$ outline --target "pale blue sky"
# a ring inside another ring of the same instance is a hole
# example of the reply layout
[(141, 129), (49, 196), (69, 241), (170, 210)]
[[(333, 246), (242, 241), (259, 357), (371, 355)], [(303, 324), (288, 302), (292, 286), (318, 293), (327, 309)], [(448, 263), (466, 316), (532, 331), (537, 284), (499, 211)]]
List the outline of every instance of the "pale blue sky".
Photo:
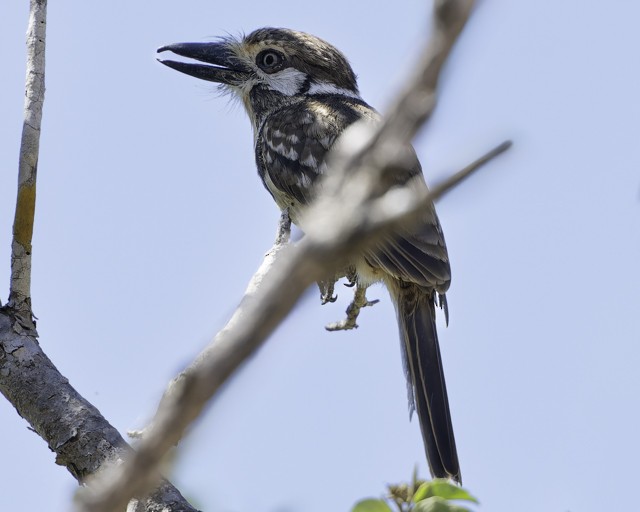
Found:
[[(640, 327), (640, 112), (639, 3), (626, 0), (608, 2), (483, 0), (478, 7), (447, 68), (435, 118), (415, 142), (428, 182), (443, 178), (507, 137), (515, 139), (514, 149), (437, 205), (452, 259), (451, 323), (440, 336), (464, 482), (488, 512), (591, 512), (629, 508), (638, 470)], [(250, 126), (242, 109), (214, 95), (212, 86), (155, 63), (155, 47), (171, 42), (198, 41), (272, 24), (311, 32), (337, 45), (352, 60), (364, 98), (382, 111), (410, 66), (426, 30), (428, 11), (422, 2), (204, 2), (120, 2), (53, 2), (49, 7), (46, 98), (39, 171), (33, 298), (43, 348), (73, 384), (122, 432), (145, 424), (168, 380), (192, 359), (228, 317), (273, 238), (278, 212), (255, 174)], [(370, 294), (382, 302), (362, 315), (357, 332), (327, 333), (323, 325), (342, 316), (349, 290), (341, 291), (338, 304), (321, 307), (315, 289), (225, 389), (179, 452), (173, 481), (206, 511), (346, 512), (358, 498), (380, 495), (386, 483), (408, 479), (416, 463), (427, 474), (417, 421), (408, 421), (394, 314), (385, 291), (377, 287)], [(0, 400), (3, 445), (0, 476), (3, 510), (67, 510), (75, 482), (6, 401)], [(3, 300), (8, 286), (9, 253), (24, 86), (24, 39), (28, 1), (0, 4), (2, 79), (0, 83), (0, 276)]]

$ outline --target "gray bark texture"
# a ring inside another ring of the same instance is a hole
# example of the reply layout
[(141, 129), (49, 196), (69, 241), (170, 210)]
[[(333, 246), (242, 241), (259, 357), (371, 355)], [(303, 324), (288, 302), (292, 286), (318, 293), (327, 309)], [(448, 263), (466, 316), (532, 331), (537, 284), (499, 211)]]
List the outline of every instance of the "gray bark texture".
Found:
[[(101, 467), (124, 460), (132, 451), (116, 429), (108, 423), (96, 408), (79, 394), (60, 373), (41, 349), (34, 332), (7, 306), (0, 308), (0, 391), (30, 425), (32, 429), (46, 441), (50, 449), (56, 453), (56, 463), (65, 467), (81, 483), (98, 472)], [(142, 509), (149, 511), (195, 511), (175, 487), (166, 481), (148, 498), (141, 500)]]

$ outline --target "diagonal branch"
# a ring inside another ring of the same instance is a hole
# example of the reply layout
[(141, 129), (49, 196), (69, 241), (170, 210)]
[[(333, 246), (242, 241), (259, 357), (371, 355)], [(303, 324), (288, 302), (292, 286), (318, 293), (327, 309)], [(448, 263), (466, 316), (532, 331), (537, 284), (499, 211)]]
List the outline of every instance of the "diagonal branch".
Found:
[(21, 312), (27, 321), (31, 323), (31, 266), (32, 238), (34, 222), (36, 193), (36, 181), (42, 113), (45, 89), (45, 57), (47, 0), (30, 0), (30, 14), (27, 33), (27, 63), (24, 118), (19, 160), (18, 190), (13, 230), (9, 305), (16, 310)]
[(167, 451), (179, 441), (190, 424), (202, 411), (206, 403), (233, 373), (264, 341), (289, 312), (307, 287), (332, 272), (386, 231), (415, 218), (434, 200), (449, 190), (485, 162), (508, 148), (509, 143), (505, 143), (431, 192), (420, 193), (410, 188), (392, 190), (386, 194), (374, 193), (388, 168), (405, 164), (402, 151), (433, 111), (439, 73), (471, 11), (473, 0), (437, 0), (434, 30), (414, 77), (391, 110), (385, 121), (372, 131), (355, 129), (343, 145), (344, 150), (332, 164), (332, 177), (326, 180), (322, 196), (316, 200), (309, 215), (312, 225), (299, 245), (277, 247), (277, 257), (267, 258), (256, 278), (230, 321), (188, 368), (170, 385), (150, 426), (145, 430), (136, 452), (121, 466), (93, 484), (94, 493), (80, 495), (79, 511), (110, 512), (122, 509), (132, 495), (140, 495), (152, 487), (160, 464)]

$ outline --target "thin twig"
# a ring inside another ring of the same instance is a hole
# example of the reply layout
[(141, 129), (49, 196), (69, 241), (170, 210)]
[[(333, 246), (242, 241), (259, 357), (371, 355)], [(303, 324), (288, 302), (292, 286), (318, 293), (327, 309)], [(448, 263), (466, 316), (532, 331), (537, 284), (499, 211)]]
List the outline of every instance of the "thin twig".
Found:
[[(362, 224), (358, 236), (364, 238), (370, 237), (372, 233), (378, 233), (382, 230), (392, 231), (398, 226), (416, 221), (425, 209), (432, 203), (440, 199), (468, 178), (486, 164), (509, 149), (512, 145), (512, 141), (508, 140), (503, 142), (473, 162), (436, 185), (430, 190), (412, 190), (408, 187), (393, 194), (387, 194), (373, 203), (368, 213), (367, 221)], [(400, 194), (412, 196), (406, 200), (398, 199)]]
[[(473, 166), (434, 190), (421, 195), (407, 189), (402, 208), (390, 208), (384, 197), (356, 195), (356, 201), (344, 201), (341, 194), (331, 195), (331, 186), (324, 199), (337, 219), (328, 231), (313, 228), (297, 246), (285, 246), (278, 250), (278, 258), (270, 262), (266, 273), (260, 272), (259, 287), (252, 286), (231, 320), (190, 366), (172, 384), (162, 400), (155, 417), (133, 455), (109, 479), (93, 484), (94, 493), (82, 496), (80, 511), (109, 512), (123, 509), (131, 496), (144, 494), (153, 484), (153, 477), (168, 450), (178, 442), (191, 422), (199, 415), (207, 402), (231, 375), (263, 342), (288, 313), (308, 286), (328, 275), (367, 243), (360, 234), (361, 225), (354, 224), (349, 216), (355, 209), (360, 211), (359, 219), (373, 213), (374, 222), (366, 225), (367, 237), (371, 238), (402, 218), (408, 218), (461, 181), (479, 165)], [(337, 166), (338, 181), (342, 181), (349, 190), (373, 190), (368, 180), (364, 188), (360, 186), (366, 170), (378, 169), (377, 177), (390, 166), (401, 163), (401, 147), (407, 144), (432, 111), (438, 74), (470, 12), (472, 0), (438, 0), (436, 7), (436, 23), (430, 44), (413, 81), (403, 94), (403, 98), (413, 98), (407, 105), (402, 98), (391, 112), (391, 120), (382, 122), (373, 138), (347, 159), (351, 164)], [(381, 148), (391, 149), (391, 156), (385, 156)], [(390, 123), (395, 129), (387, 128)]]
[(9, 306), (31, 322), (31, 259), (36, 193), (36, 181), (42, 113), (45, 89), (45, 57), (47, 0), (31, 0), (29, 21), (27, 33), (27, 63), (24, 117), (19, 162), (18, 191), (13, 229)]

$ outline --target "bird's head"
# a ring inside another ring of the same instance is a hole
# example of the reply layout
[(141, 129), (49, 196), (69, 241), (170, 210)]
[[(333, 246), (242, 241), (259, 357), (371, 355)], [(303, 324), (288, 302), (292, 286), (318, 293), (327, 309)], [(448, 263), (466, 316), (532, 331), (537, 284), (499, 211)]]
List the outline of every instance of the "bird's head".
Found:
[(324, 94), (340, 94), (352, 97), (359, 97), (355, 74), (344, 55), (332, 45), (312, 35), (288, 29), (278, 28), (262, 28), (240, 38), (226, 37), (215, 42), (201, 43), (179, 43), (167, 45), (158, 49), (158, 53), (169, 51), (198, 62), (182, 62), (171, 60), (159, 60), (163, 64), (191, 76), (220, 84), (240, 97), (251, 118), (257, 123), (259, 118), (280, 105), (291, 103), (300, 97)]

